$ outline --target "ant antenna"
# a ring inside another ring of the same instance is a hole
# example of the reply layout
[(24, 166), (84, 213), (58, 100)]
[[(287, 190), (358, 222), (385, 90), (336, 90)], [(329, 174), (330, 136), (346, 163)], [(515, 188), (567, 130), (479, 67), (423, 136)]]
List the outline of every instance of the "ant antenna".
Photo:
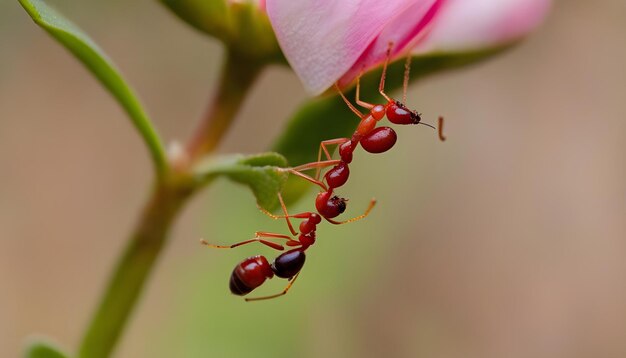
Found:
[(443, 133), (444, 118), (440, 115), (438, 118), (438, 123), (437, 127), (434, 126), (430, 124), (422, 122), (418, 122), (417, 124), (419, 124), (427, 126), (433, 129), (438, 131), (438, 137), (441, 141), (445, 141), (446, 139), (445, 135)]
[(435, 130), (437, 130), (437, 128), (430, 124), (422, 122), (417, 123), (423, 125), (424, 125), (429, 127)]
[(407, 91), (409, 79), (411, 63), (411, 57), (410, 53), (407, 57), (405, 64), (405, 69), (403, 83), (403, 103), (406, 103), (407, 97)]

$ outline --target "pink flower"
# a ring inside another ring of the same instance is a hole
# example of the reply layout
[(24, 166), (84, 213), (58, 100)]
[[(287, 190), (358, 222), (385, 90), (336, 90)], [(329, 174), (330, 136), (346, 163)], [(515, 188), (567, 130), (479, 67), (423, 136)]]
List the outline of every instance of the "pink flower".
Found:
[(306, 89), (313, 94), (319, 94), (336, 82), (350, 83), (361, 70), (367, 70), (378, 65), (384, 60), (389, 41), (393, 42), (392, 57), (404, 56), (410, 51), (419, 54), (437, 51), (455, 53), (495, 47), (521, 38), (539, 24), (546, 14), (551, 0), (298, 0), (266, 0), (266, 9), (280, 45), (287, 59), (302, 81)]

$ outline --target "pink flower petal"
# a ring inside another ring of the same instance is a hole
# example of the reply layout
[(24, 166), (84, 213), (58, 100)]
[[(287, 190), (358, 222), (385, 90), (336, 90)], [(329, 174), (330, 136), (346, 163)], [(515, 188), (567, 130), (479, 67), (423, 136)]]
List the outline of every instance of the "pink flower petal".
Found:
[(434, 1), (415, 1), (413, 5), (391, 20), (384, 29), (363, 53), (350, 69), (342, 77), (340, 81), (340, 85), (348, 84), (358, 76), (360, 72), (368, 70), (381, 64), (385, 60), (390, 41), (393, 43), (391, 58), (394, 58), (406, 51), (411, 49), (427, 34), (427, 30), (431, 27), (434, 19), (445, 0), (436, 0)]
[(282, 49), (292, 67), (301, 79), (306, 89), (313, 94), (320, 94), (351, 69), (369, 47), (369, 51), (364, 59), (367, 63), (379, 61), (382, 47), (383, 58), (389, 40), (380, 36), (392, 21), (403, 19), (402, 15), (407, 11), (414, 14), (408, 23), (393, 22), (393, 28), (403, 32), (398, 34), (393, 33), (399, 43), (407, 43), (419, 28), (417, 24), (437, 0), (317, 0), (266, 0), (266, 9)]
[(522, 37), (542, 22), (550, 7), (551, 0), (446, 0), (433, 24), (432, 31), (427, 38), (416, 47), (414, 52), (420, 53), (436, 51), (457, 52), (482, 49), (496, 46)]

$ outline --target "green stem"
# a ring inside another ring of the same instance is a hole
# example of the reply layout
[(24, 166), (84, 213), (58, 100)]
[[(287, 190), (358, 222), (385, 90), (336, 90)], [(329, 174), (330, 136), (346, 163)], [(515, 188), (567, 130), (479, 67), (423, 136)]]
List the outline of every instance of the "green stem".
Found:
[(193, 165), (201, 158), (215, 149), (226, 132), (255, 79), (263, 66), (252, 59), (245, 59), (229, 51), (216, 95), (205, 118), (201, 123), (188, 145), (188, 160), (185, 164), (177, 163), (165, 163), (163, 172), (167, 175), (162, 177), (157, 176), (155, 187), (148, 201), (126, 248), (118, 262), (98, 307), (90, 323), (79, 348), (78, 358), (104, 358), (110, 356), (135, 306), (165, 244), (172, 224), (189, 197), (200, 189), (200, 185), (191, 181)]
[(187, 149), (191, 162), (195, 162), (201, 157), (213, 151), (219, 144), (241, 106), (255, 80), (265, 64), (233, 51), (228, 51), (226, 59), (221, 72), (218, 91), (209, 106), (206, 115), (188, 144)]
[(163, 185), (159, 184), (152, 193), (151, 197), (146, 206), (121, 258), (118, 263), (102, 298), (98, 309), (94, 316), (81, 344), (78, 356), (82, 358), (94, 358), (109, 357), (111, 352), (120, 336), (133, 308), (139, 298), (143, 288), (166, 241), (169, 228), (186, 200), (191, 195), (189, 191), (179, 189), (174, 185)]

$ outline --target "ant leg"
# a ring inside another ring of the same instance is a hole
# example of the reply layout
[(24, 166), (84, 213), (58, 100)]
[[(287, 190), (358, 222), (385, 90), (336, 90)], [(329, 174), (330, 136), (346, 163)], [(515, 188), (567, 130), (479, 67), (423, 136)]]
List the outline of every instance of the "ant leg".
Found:
[[(262, 212), (273, 219), (277, 220), (278, 219), (285, 218), (290, 231), (294, 237), (299, 233), (295, 231), (289, 218), (292, 217), (298, 217), (298, 215), (294, 215), (290, 216), (288, 213), (287, 209), (281, 194), (278, 192), (278, 198), (281, 205), (284, 215), (282, 216), (275, 215), (271, 213), (263, 208), (259, 206), (258, 207)], [(269, 233), (258, 233), (257, 231), (256, 235), (263, 234), (267, 234), (276, 235)], [(281, 235), (277, 237), (286, 237), (285, 235)], [(275, 237), (274, 235), (270, 237)], [(290, 239), (292, 238), (287, 237)]]
[(269, 241), (261, 239), (262, 237), (271, 238), (280, 238), (290, 240), (292, 240), (292, 238), (286, 235), (276, 234), (271, 233), (257, 232), (255, 234), (255, 238), (237, 243), (230, 245), (217, 245), (209, 243), (203, 239), (199, 240), (201, 244), (212, 248), (229, 249), (235, 248), (244, 245), (255, 242), (258, 242), (265, 245), (269, 247), (281, 251), (285, 249), (282, 245)]
[[(255, 232), (255, 237), (260, 237), (271, 238), (286, 239), (286, 245), (289, 246), (298, 246), (302, 244), (298, 241), (294, 240), (294, 239), (287, 235), (279, 234), (268, 232)], [(294, 236), (298, 234), (294, 233)], [(288, 218), (287, 221), (289, 222)]]
[(362, 113), (355, 107), (352, 104), (345, 96), (337, 84), (338, 83), (335, 83), (335, 87), (337, 91), (340, 95), (344, 101), (353, 113), (354, 113), (361, 119), (365, 118), (364, 117), (363, 113)]
[[(335, 139), (327, 140), (320, 142), (320, 149), (319, 147), (317, 162), (321, 162), (321, 158), (322, 152), (323, 151), (328, 161), (332, 160), (332, 158), (329, 151), (328, 150), (327, 145), (333, 145), (335, 144), (340, 145), (350, 140), (347, 138), (339, 138)], [(320, 175), (322, 167), (318, 167), (316, 172), (315, 179), (319, 180)]]
[(372, 199), (368, 207), (365, 212), (361, 215), (345, 221), (340, 221), (340, 222), (327, 218), (323, 218), (325, 219), (332, 224), (339, 225), (349, 223), (360, 220), (368, 216), (374, 207), (376, 203), (376, 199)]
[(289, 282), (288, 284), (283, 291), (277, 294), (266, 296), (251, 298), (245, 298), (246, 302), (263, 300), (276, 298), (285, 295), (289, 290), (295, 282), (300, 273), (299, 271)]
[(382, 96), (388, 101), (391, 102), (392, 100), (384, 91), (385, 84), (385, 80), (388, 63), (391, 56), (391, 50), (393, 46), (393, 42), (389, 42), (385, 60), (384, 62), (383, 69), (379, 86), (379, 91)]
[[(295, 231), (289, 218), (307, 219), (311, 216), (312, 212), (305, 212), (297, 214), (289, 215), (287, 211), (286, 206), (283, 199), (281, 194), (279, 192), (278, 196), (284, 215), (276, 215), (270, 212), (259, 206), (258, 209), (271, 218), (275, 220), (282, 219), (286, 219), (289, 228), (293, 236), (299, 235), (297, 231)], [(288, 246), (297, 246), (302, 244), (298, 241), (294, 240), (286, 235), (277, 234), (264, 232), (256, 232), (255, 236), (259, 237), (263, 237), (284, 238), (289, 240), (287, 243)]]
[(291, 172), (294, 171), (299, 172), (311, 169), (318, 168), (322, 168), (335, 165), (340, 163), (342, 161), (338, 159), (334, 160), (331, 160), (314, 162), (308, 163), (294, 167), (290, 168), (283, 168), (281, 169), (287, 171)]
[[(319, 186), (324, 191), (328, 190), (324, 183), (309, 176), (298, 171), (296, 168), (301, 168), (297, 167), (295, 168), (289, 168), (283, 169), (286, 171)], [(316, 165), (309, 168), (301, 169), (303, 170), (315, 168), (319, 166), (323, 167), (337, 164), (341, 161), (337, 160), (335, 161), (330, 161), (318, 163), (311, 163)], [(331, 164), (326, 164), (329, 162), (334, 162)]]
[(355, 100), (357, 104), (363, 107), (371, 110), (374, 106), (375, 105), (360, 100), (360, 79), (362, 75), (362, 70), (359, 75), (356, 80), (357, 80), (356, 87), (356, 93)]
[(405, 69), (403, 81), (403, 99), (402, 103), (406, 103), (407, 91), (410, 73), (411, 61), (411, 57), (410, 53), (407, 57), (405, 64)]

